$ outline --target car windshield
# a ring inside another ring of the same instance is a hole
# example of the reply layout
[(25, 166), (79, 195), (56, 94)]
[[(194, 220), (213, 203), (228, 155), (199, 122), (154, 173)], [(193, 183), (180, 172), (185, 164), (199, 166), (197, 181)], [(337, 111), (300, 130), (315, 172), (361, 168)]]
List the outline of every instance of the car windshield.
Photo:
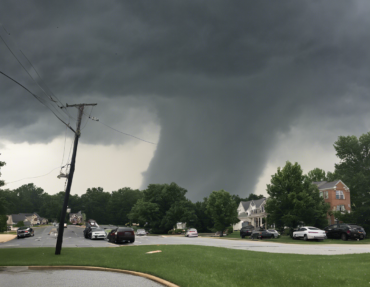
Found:
[(318, 228), (310, 227), (312, 228), (307, 228), (310, 230), (320, 230)]
[(362, 227), (355, 225), (349, 225), (351, 229), (352, 228), (357, 228), (355, 229), (359, 228), (363, 228)]
[(97, 231), (104, 231), (104, 229), (100, 228), (94, 228), (94, 232)]
[(137, 232), (145, 232), (145, 230), (143, 229), (138, 229)]
[(189, 231), (198, 231), (195, 229), (189, 229)]
[(19, 230), (24, 230), (29, 228), (27, 227), (23, 226), (25, 227), (20, 227)]
[(132, 229), (128, 227), (120, 227), (119, 226), (118, 231), (132, 231)]
[(277, 232), (274, 230), (267, 230), (270, 232)]

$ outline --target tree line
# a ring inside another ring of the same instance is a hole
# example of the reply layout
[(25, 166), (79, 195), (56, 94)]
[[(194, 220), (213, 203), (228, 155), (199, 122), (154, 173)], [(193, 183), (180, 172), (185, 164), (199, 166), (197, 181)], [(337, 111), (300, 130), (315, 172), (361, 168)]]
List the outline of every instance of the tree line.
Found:
[[(363, 226), (366, 230), (370, 230), (370, 132), (359, 137), (353, 136), (340, 136), (334, 144), (336, 154), (341, 161), (335, 165), (335, 172), (326, 172), (320, 168), (316, 168), (304, 175), (298, 163), (293, 164), (288, 161), (284, 167), (278, 169), (267, 186), (268, 199), (266, 204), (267, 224), (274, 224), (279, 228), (289, 227), (292, 229), (302, 223), (322, 228), (327, 225), (327, 213), (332, 214), (341, 221), (355, 223)], [(240, 202), (262, 198), (262, 195), (251, 194), (246, 198), (241, 198), (237, 195), (231, 195), (223, 190), (213, 192), (202, 200), (194, 203), (186, 198), (187, 190), (174, 183), (169, 184), (150, 184), (147, 189), (141, 191), (125, 187), (116, 191), (108, 192), (99, 187), (88, 188), (84, 195), (71, 195), (69, 199), (69, 206), (73, 212), (81, 211), (101, 224), (123, 225), (134, 222), (151, 229), (156, 233), (163, 233), (174, 227), (177, 222), (187, 222), (188, 226), (197, 228), (199, 232), (204, 232), (224, 229), (231, 224), (238, 222), (236, 209)], [(0, 226), (4, 220), (4, 214), (35, 212), (51, 220), (59, 220), (64, 197), (64, 191), (50, 196), (44, 190), (30, 183), (13, 190), (5, 189), (0, 189)], [(340, 179), (350, 188), (352, 213), (331, 211), (328, 205), (320, 195), (317, 186), (313, 185), (312, 181), (332, 181)], [(0, 162), (0, 168), (4, 166), (5, 162)], [(4, 181), (0, 181), (0, 187), (4, 185)]]

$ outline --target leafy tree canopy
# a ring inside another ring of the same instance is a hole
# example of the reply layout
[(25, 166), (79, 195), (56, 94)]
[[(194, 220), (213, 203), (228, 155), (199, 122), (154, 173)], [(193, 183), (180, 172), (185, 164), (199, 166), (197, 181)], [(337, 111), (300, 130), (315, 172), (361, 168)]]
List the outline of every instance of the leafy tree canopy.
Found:
[(196, 217), (193, 204), (185, 198), (187, 190), (179, 186), (175, 183), (169, 184), (150, 184), (147, 189), (143, 191), (143, 198), (139, 199), (132, 209), (129, 217), (133, 222), (137, 221), (142, 224), (147, 224), (146, 227), (151, 228), (153, 233), (164, 233), (171, 229), (176, 222), (180, 221), (189, 223), (197, 218)]
[(282, 170), (279, 166), (276, 174), (272, 176), (271, 183), (267, 187), (267, 191), (270, 197), (267, 199), (266, 208), (266, 212), (269, 214), (268, 219), (268, 223), (275, 223), (279, 228), (286, 226), (290, 227), (292, 229), (298, 225), (303, 223), (309, 225), (320, 227), (324, 227), (326, 224), (326, 216), (329, 208), (329, 204), (325, 203), (323, 198), (319, 194), (318, 188), (314, 185), (310, 179), (302, 174), (302, 169), (298, 163), (293, 164), (288, 161)]
[(209, 197), (207, 201), (207, 212), (214, 221), (214, 226), (217, 230), (222, 231), (220, 236), (223, 236), (223, 232), (229, 226), (238, 222), (239, 222), (237, 211), (237, 205), (230, 194), (224, 190), (218, 191), (213, 191)]
[(256, 200), (264, 198), (264, 196), (262, 195), (258, 195), (251, 193), (248, 197), (244, 198), (244, 199), (239, 197), (239, 195), (231, 195), (232, 199), (237, 205), (237, 206), (239, 205), (241, 201), (247, 201)]

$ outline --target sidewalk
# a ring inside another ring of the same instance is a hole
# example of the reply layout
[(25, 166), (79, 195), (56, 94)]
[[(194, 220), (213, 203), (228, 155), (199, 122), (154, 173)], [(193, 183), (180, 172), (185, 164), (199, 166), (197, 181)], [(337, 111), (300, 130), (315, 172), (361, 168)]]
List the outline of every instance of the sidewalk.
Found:
[(18, 236), (17, 235), (7, 234), (0, 234), (0, 243), (4, 243), (14, 239)]

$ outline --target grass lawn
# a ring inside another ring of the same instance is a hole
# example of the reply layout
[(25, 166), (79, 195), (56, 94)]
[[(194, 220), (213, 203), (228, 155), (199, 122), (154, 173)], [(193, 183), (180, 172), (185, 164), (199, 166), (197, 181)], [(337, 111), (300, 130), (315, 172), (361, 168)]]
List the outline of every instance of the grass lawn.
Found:
[[(369, 286), (370, 278), (370, 254), (342, 255), (333, 255), (329, 256), (313, 255), (277, 254), (212, 247), (181, 245), (154, 245), (150, 246), (126, 246), (115, 248), (62, 248), (62, 254), (58, 256), (54, 255), (55, 248), (34, 248), (0, 249), (0, 266), (60, 265), (71, 265), (94, 266), (123, 269), (142, 272), (154, 275), (182, 286), (245, 286), (249, 285), (256, 286), (348, 286)], [(162, 253), (148, 254), (144, 253), (160, 249)]]

